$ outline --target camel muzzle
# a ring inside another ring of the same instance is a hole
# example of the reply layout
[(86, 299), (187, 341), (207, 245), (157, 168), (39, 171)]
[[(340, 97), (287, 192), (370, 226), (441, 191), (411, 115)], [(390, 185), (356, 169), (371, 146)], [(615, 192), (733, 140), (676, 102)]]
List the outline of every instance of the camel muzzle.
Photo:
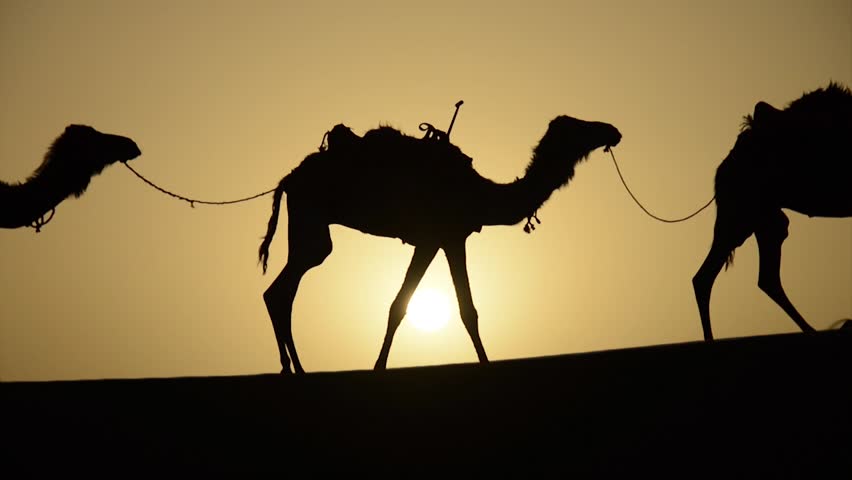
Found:
[(120, 144), (118, 156), (120, 161), (128, 161), (136, 158), (140, 156), (142, 152), (136, 143), (132, 140), (128, 138), (124, 137), (118, 137)]
[(618, 130), (615, 130), (613, 138), (613, 140), (605, 144), (604, 152), (609, 152), (611, 148), (617, 146), (620, 142), (622, 136)]

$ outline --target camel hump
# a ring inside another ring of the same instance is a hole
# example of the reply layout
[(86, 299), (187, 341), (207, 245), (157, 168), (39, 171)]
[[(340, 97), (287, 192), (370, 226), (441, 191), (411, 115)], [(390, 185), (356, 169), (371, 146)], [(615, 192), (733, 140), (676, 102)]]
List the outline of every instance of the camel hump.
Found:
[(755, 106), (753, 116), (754, 121), (760, 123), (766, 123), (771, 122), (775, 118), (782, 112), (768, 103), (764, 101), (758, 101)]

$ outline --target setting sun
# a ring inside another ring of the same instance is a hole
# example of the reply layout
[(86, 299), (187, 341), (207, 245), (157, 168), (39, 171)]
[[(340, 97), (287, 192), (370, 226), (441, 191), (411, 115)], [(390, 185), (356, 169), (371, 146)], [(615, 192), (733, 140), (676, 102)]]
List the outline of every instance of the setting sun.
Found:
[(411, 299), (407, 310), (406, 317), (418, 330), (430, 332), (438, 330), (442, 328), (447, 324), (450, 314), (450, 305), (448, 297), (444, 292), (435, 289), (427, 288), (416, 290)]

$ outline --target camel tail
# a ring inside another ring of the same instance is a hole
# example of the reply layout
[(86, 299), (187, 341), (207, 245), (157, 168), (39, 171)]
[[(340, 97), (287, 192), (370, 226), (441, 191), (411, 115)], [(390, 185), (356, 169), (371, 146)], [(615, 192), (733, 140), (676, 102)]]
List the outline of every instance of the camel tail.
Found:
[(259, 262), (262, 263), (263, 273), (266, 273), (269, 254), (269, 248), (276, 231), (278, 222), (281, 201), (286, 188), (286, 184), (287, 176), (280, 181), (273, 194), (272, 213), (268, 223), (267, 232), (259, 248)]
[(733, 265), (734, 261), (734, 254), (735, 250), (732, 249), (725, 259), (725, 265), (724, 263), (725, 270), (726, 270)]

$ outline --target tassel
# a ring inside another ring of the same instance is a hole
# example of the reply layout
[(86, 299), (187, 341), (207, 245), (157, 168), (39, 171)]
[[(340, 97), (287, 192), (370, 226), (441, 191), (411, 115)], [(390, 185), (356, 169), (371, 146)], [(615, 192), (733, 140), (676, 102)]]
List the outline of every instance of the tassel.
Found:
[(529, 234), (536, 229), (535, 225), (531, 222), (534, 218), (537, 224), (541, 224), (541, 222), (537, 216), (537, 211), (527, 218), (527, 221), (523, 228), (524, 232)]

